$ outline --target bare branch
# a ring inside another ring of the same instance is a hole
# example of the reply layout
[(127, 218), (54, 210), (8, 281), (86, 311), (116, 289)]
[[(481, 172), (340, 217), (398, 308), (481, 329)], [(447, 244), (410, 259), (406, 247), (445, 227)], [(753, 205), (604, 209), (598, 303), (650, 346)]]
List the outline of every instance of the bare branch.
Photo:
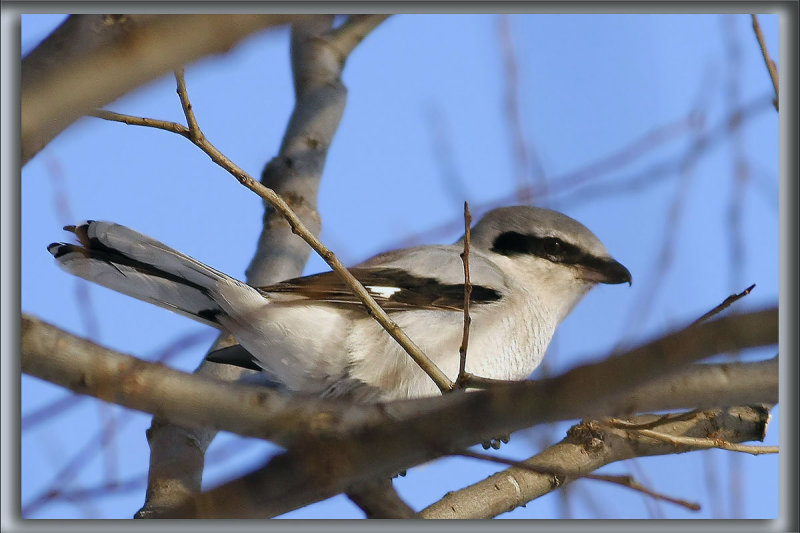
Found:
[(709, 449), (714, 448), (757, 455), (779, 453), (779, 447), (775, 446), (753, 446), (734, 443), (719, 439), (674, 436), (653, 430), (645, 429), (638, 430), (638, 432), (643, 436), (652, 438), (676, 445), (684, 445), (696, 449)]
[(232, 383), (177, 371), (158, 363), (150, 363), (109, 349), (70, 334), (28, 315), (22, 315), (21, 335), (23, 372), (65, 387), (75, 392), (161, 416), (172, 422), (195, 428), (211, 428), (230, 431), (246, 436), (268, 439), (286, 446), (309, 434), (324, 434), (385, 420), (385, 416), (377, 408), (352, 405), (345, 402), (290, 396), (260, 386)]
[[(615, 153), (578, 169), (559, 176), (552, 176), (548, 181), (548, 194), (552, 197), (559, 196), (559, 204), (574, 203), (587, 198), (595, 201), (601, 197), (635, 192), (658, 184), (670, 177), (690, 160), (697, 159), (728, 138), (729, 130), (734, 124), (742, 125), (756, 118), (771, 101), (762, 96), (747, 103), (722, 119), (698, 138), (686, 155), (677, 160), (672, 156), (663, 161), (624, 177), (592, 186), (592, 182), (598, 182), (602, 176), (630, 165), (659, 147), (691, 133), (704, 123), (705, 117), (694, 112), (678, 120), (660, 125)], [(458, 218), (406, 237), (392, 244), (391, 248), (417, 245), (422, 242), (452, 234), (462, 226)], [(517, 192), (479, 204), (473, 203), (473, 211), (481, 213), (517, 201), (518, 194), (530, 194), (535, 197), (544, 193), (542, 189), (534, 187), (530, 192)]]
[(187, 123), (190, 136), (189, 137), (194, 143), (204, 139), (204, 135), (200, 129), (190, 102), (185, 82), (184, 68), (175, 70), (174, 74), (177, 85), (177, 92)]
[[(299, 18), (291, 27), (291, 55), (296, 101), (278, 153), (262, 170), (261, 183), (286, 200), (311, 234), (318, 235), (322, 226), (317, 208), (317, 196), (327, 154), (343, 114), (346, 101), (346, 90), (340, 79), (343, 60), (321, 36), (331, 29), (333, 15), (316, 15)], [(197, 450), (204, 450), (213, 437), (214, 432), (188, 429), (161, 423), (156, 418), (148, 434), (151, 451), (150, 473), (145, 506), (136, 515), (140, 517), (152, 516), (160, 509), (171, 507), (188, 494), (199, 491), (204, 458)], [(296, 237), (281, 213), (266, 202), (262, 228), (252, 260), (246, 269), (246, 281), (255, 286), (267, 285), (300, 275), (311, 251), (305, 241)], [(233, 380), (239, 377), (228, 365), (220, 365), (203, 361), (196, 373)], [(236, 342), (230, 336), (221, 337), (211, 350)], [(188, 94), (182, 89), (182, 105), (189, 106)], [(203, 137), (197, 126), (195, 137)], [(186, 444), (196, 443), (197, 447)]]
[(779, 103), (778, 99), (779, 93), (779, 88), (777, 67), (769, 54), (759, 22), (756, 14), (751, 14), (752, 20), (752, 25), (762, 53), (767, 68), (774, 87), (775, 95), (773, 102), (777, 112), (779, 109)]
[[(253, 32), (303, 18), (308, 15), (271, 14), (267, 15), (241, 14), (237, 15), (73, 15), (22, 62), (21, 119), (22, 161), (23, 165), (60, 132), (81, 116), (116, 99), (132, 89), (180, 66), (207, 55), (227, 51), (238, 41)], [(62, 51), (54, 55), (53, 49)]]
[[(498, 31), (504, 71), (504, 112), (511, 142), (512, 158), (517, 185), (515, 203), (530, 204), (535, 200), (536, 205), (546, 205), (548, 200), (548, 185), (546, 176), (534, 144), (527, 139), (524, 131), (520, 97), (520, 81), (519, 64), (513, 40), (511, 22), (508, 15), (498, 15)], [(534, 185), (539, 187), (538, 193), (534, 196)]]
[(667, 501), (694, 511), (699, 511), (701, 508), (699, 504), (661, 494), (647, 488), (637, 481), (631, 476), (623, 475), (617, 476), (593, 474), (591, 475), (583, 476), (590, 479), (606, 481), (624, 486), (643, 493), (659, 500)]
[(130, 125), (149, 127), (163, 130), (178, 134), (188, 139), (190, 138), (190, 134), (189, 129), (181, 124), (164, 120), (147, 118), (113, 112), (105, 110), (96, 109), (87, 113), (87, 115), (111, 121), (121, 122)]
[(464, 294), (463, 327), (462, 340), (459, 350), (460, 357), (459, 370), (456, 382), (456, 387), (460, 388), (464, 386), (464, 382), (466, 375), (466, 362), (469, 337), (469, 332), (471, 323), (470, 310), (470, 301), (472, 290), (469, 268), (469, 255), (471, 239), (471, 226), (472, 218), (469, 209), (468, 202), (464, 201), (464, 224), (465, 228), (464, 247), (461, 256), (464, 268)]
[(560, 484), (562, 478), (569, 477), (603, 481), (623, 486), (643, 493), (656, 499), (667, 501), (687, 508), (691, 510), (700, 510), (699, 504), (694, 503), (664, 495), (647, 488), (634, 480), (631, 476), (623, 475), (609, 475), (585, 473), (573, 473), (562, 471), (553, 471), (530, 465), (522, 461), (507, 459), (485, 453), (475, 452), (467, 450), (451, 455), (456, 455), (513, 466), (520, 469), (547, 476), (551, 476)]
[[(652, 378), (648, 369), (656, 367), (663, 383), (659, 387), (667, 389), (676, 384), (705, 380), (710, 391), (718, 390), (713, 374), (722, 374), (720, 381), (739, 383), (749, 378), (757, 386), (739, 393), (744, 403), (777, 401), (777, 358), (759, 363), (737, 363), (726, 365), (698, 365), (687, 371), (688, 378), (674, 382), (668, 367), (688, 358), (697, 359), (735, 347), (741, 349), (777, 342), (777, 311), (765, 311), (727, 317), (683, 330), (609, 359), (574, 369), (561, 376), (544, 380), (511, 383), (468, 394), (450, 394), (444, 397), (399, 401), (381, 405), (380, 416), (359, 409), (336, 411), (349, 403), (325, 400), (324, 415), (314, 414), (320, 400), (299, 400), (291, 405), (291, 422), (281, 417), (284, 396), (262, 388), (246, 387), (240, 391), (235, 384), (225, 384), (195, 376), (190, 387), (182, 388), (178, 384), (186, 375), (158, 364), (149, 363), (103, 348), (23, 314), (22, 326), (22, 371), (74, 390), (136, 409), (160, 413), (191, 426), (209, 426), (289, 444), (300, 433), (328, 439), (330, 430), (339, 435), (358, 430), (387, 416), (412, 423), (447, 411), (447, 417), (433, 422), (434, 428), (446, 426), (455, 443), (467, 446), (482, 441), (482, 433), (498, 434), (539, 423), (588, 416), (602, 416), (641, 409), (675, 409), (689, 402), (707, 405), (730, 398), (698, 398), (689, 390), (685, 396), (650, 394), (657, 385), (638, 385), (639, 379)], [(276, 408), (275, 427), (263, 427), (272, 407)], [(237, 406), (244, 410), (243, 419), (234, 419), (232, 414)], [(262, 406), (256, 415), (247, 407), (254, 404)], [(617, 370), (625, 365), (634, 379)], [(630, 364), (632, 359), (642, 359), (641, 365)], [(321, 424), (319, 416), (336, 426)]]
[[(590, 417), (629, 412), (637, 406), (624, 395), (643, 380), (667, 375), (688, 362), (722, 351), (777, 341), (777, 309), (741, 315), (734, 315), (686, 329), (602, 362), (583, 366), (558, 377), (535, 382), (524, 382), (471, 393), (454, 392), (440, 398), (400, 402), (383, 405), (387, 415), (418, 407), (416, 416), (396, 420), (390, 424), (379, 424), (353, 432), (349, 438), (304, 439), (286, 453), (275, 457), (264, 466), (243, 477), (193, 497), (183, 505), (157, 516), (211, 518), (273, 516), (347, 490), (355, 484), (374, 477), (389, 476), (398, 471), (440, 456), (448, 450), (459, 450), (486, 439), (486, 435), (495, 435), (540, 423), (579, 417)], [(675, 409), (683, 400), (674, 395), (657, 409)], [(763, 394), (773, 398), (777, 386)], [(251, 491), (252, 486), (262, 487), (260, 491)]]
[[(471, 393), (455, 392), (442, 397), (396, 402), (352, 411), (352, 423), (328, 400), (321, 419), (313, 415), (312, 403), (292, 404), (285, 407), (294, 414), (288, 418), (268, 408), (288, 401), (261, 389), (247, 393), (234, 386), (200, 379), (186, 390), (162, 377), (175, 371), (129, 358), (128, 363), (110, 358), (107, 351), (52, 328), (46, 333), (39, 330), (40, 322), (26, 318), (22, 331), (22, 370), (27, 373), (107, 400), (154, 412), (193, 427), (206, 426), (248, 433), (260, 430), (279, 441), (290, 440), (295, 446), (257, 471), (202, 495), (192, 496), (185, 504), (171, 510), (153, 509), (149, 516), (261, 516), (278, 514), (349, 489), (358, 483), (381, 476), (389, 477), (398, 471), (497, 435), (545, 422), (575, 418), (617, 415), (644, 409), (675, 409), (696, 398), (672, 393), (653, 406), (652, 397), (628, 395), (647, 381), (658, 377), (666, 379), (685, 364), (720, 352), (777, 343), (778, 312), (774, 309), (726, 317), (690, 327), (601, 362), (585, 365), (558, 377), (532, 382), (513, 383)], [(225, 398), (240, 399), (243, 411), (265, 417), (260, 421), (250, 418), (250, 429), (232, 426), (234, 406), (224, 403)], [(757, 392), (762, 396), (747, 396), (746, 402), (777, 402), (777, 379)], [(707, 398), (690, 407), (706, 408), (719, 404), (719, 398)], [(254, 483), (266, 487), (255, 495), (249, 488)], [(325, 430), (315, 437), (318, 422)], [(210, 385), (228, 387), (213, 392)], [(274, 427), (264, 419), (274, 416)], [(247, 401), (247, 394), (257, 395)]]
[(326, 37), (331, 47), (335, 48), (339, 53), (343, 63), (356, 46), (374, 29), (390, 16), (382, 14), (372, 14), (370, 15), (351, 15), (343, 24), (327, 33)]
[(258, 182), (221, 152), (205, 137), (196, 122), (187, 93), (182, 73), (176, 72), (178, 83), (178, 91), (185, 114), (190, 125), (188, 130), (189, 134), (179, 133), (191, 141), (210, 157), (213, 161), (231, 174), (244, 186), (272, 205), (288, 222), (293, 232), (309, 244), (331, 268), (339, 274), (348, 286), (367, 308), (370, 314), (398, 343), (431, 378), (443, 393), (453, 388), (453, 382), (438, 368), (373, 299), (369, 293), (341, 262), (303, 223), (284, 199), (275, 192)]
[[(490, 518), (511, 510), (577, 479), (569, 476), (554, 478), (552, 471), (566, 470), (583, 475), (610, 463), (635, 457), (681, 453), (695, 448), (647, 439), (626, 430), (590, 422), (580, 424), (570, 429), (565, 439), (524, 462), (526, 468), (515, 467), (497, 473), (469, 487), (450, 493), (439, 501), (420, 511), (419, 516), (423, 518), (462, 518), (473, 519)], [(695, 412), (690, 416), (672, 420), (662, 431), (674, 436), (703, 437), (713, 432), (730, 441), (742, 441), (762, 439), (769, 420), (769, 410), (761, 407), (732, 407)], [(633, 426), (648, 425), (664, 417), (657, 415), (641, 415), (626, 421)], [(535, 473), (526, 467), (531, 467), (544, 473)]]
[(140, 125), (149, 125), (177, 133), (189, 139), (210, 157), (213, 161), (233, 175), (240, 183), (271, 204), (289, 223), (293, 232), (309, 244), (331, 268), (339, 274), (376, 320), (430, 377), (442, 392), (453, 389), (453, 383), (421, 350), (374, 300), (368, 292), (329, 249), (307, 228), (282, 197), (255, 180), (223, 154), (206, 139), (196, 120), (188, 95), (182, 70), (177, 70), (175, 74), (178, 86), (177, 91), (189, 126), (187, 130), (174, 123), (121, 115), (95, 112), (96, 116), (113, 120)]
[(721, 303), (703, 315), (695, 321), (695, 324), (709, 319), (727, 308), (735, 302), (748, 295), (756, 285), (754, 283), (739, 294), (733, 294), (729, 296)]

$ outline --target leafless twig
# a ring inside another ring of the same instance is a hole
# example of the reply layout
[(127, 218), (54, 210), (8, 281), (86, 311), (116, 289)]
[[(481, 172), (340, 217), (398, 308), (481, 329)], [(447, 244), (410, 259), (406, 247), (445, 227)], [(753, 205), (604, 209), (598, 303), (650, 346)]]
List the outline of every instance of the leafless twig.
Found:
[[(543, 205), (547, 203), (547, 183), (544, 170), (533, 146), (526, 140), (520, 106), (520, 83), (519, 68), (513, 41), (510, 21), (508, 15), (498, 15), (498, 33), (503, 62), (505, 87), (504, 100), (504, 110), (513, 152), (513, 161), (517, 184), (516, 193), (516, 203), (530, 204), (535, 198), (538, 204)], [(531, 173), (541, 180), (540, 184), (531, 183)], [(539, 194), (534, 195), (535, 184), (540, 186)]]
[(603, 421), (608, 425), (616, 428), (634, 430), (649, 429), (671, 423), (676, 422), (690, 420), (702, 411), (696, 409), (680, 413), (670, 413), (662, 416), (654, 420), (646, 422), (632, 422), (616, 418), (610, 418)]
[(302, 222), (283, 198), (257, 181), (223, 154), (205, 137), (196, 121), (188, 95), (182, 70), (176, 72), (177, 90), (189, 127), (185, 131), (165, 121), (155, 121), (116, 114), (112, 116), (100, 112), (97, 116), (134, 125), (149, 125), (177, 133), (187, 138), (210, 157), (213, 161), (234, 176), (241, 184), (255, 193), (270, 204), (283, 215), (291, 227), (292, 231), (308, 243), (332, 269), (338, 273), (375, 319), (404, 349), (421, 368), (427, 373), (442, 392), (453, 389), (454, 384), (420, 349), (374, 300), (366, 290), (341, 262)]
[(657, 499), (670, 502), (696, 511), (700, 509), (700, 505), (695, 503), (667, 496), (648, 489), (628, 475), (609, 475), (574, 472), (559, 471), (541, 468), (517, 460), (507, 459), (484, 453), (467, 450), (453, 454), (512, 466), (540, 474), (553, 476), (553, 483), (560, 486), (567, 477), (582, 478), (608, 482), (624, 486), (643, 493)]
[(671, 435), (648, 429), (635, 430), (642, 435), (673, 444), (678, 445), (678, 444), (688, 446), (699, 449), (705, 449), (716, 448), (731, 451), (747, 453), (754, 455), (771, 454), (779, 453), (779, 446), (757, 446), (734, 443), (719, 439), (679, 436)]
[[(637, 457), (668, 455), (696, 450), (690, 446), (658, 441), (610, 424), (604, 419), (602, 424), (595, 421), (583, 422), (572, 427), (564, 439), (524, 461), (524, 465), (535, 467), (534, 471), (518, 464), (467, 487), (449, 493), (417, 514), (422, 518), (462, 518), (477, 519), (490, 518), (511, 510), (557, 489), (562, 489), (582, 474), (592, 472), (608, 464)], [(762, 439), (770, 419), (769, 405), (752, 405), (739, 407), (717, 408), (694, 412), (691, 417), (684, 415), (674, 416), (661, 430), (671, 435), (703, 437), (713, 432), (722, 439), (737, 442)], [(631, 427), (644, 427), (654, 423), (664, 422), (665, 417), (653, 414), (646, 414), (624, 419), (624, 425)], [(578, 472), (577, 476), (553, 476), (564, 472)]]
[(775, 95), (773, 103), (777, 112), (779, 108), (779, 104), (778, 100), (779, 92), (778, 74), (776, 66), (774, 62), (769, 55), (762, 31), (756, 14), (751, 14), (753, 29), (757, 38), (767, 68), (774, 87)]
[(188, 139), (190, 138), (190, 132), (187, 127), (175, 122), (123, 114), (105, 110), (95, 109), (86, 114), (88, 115), (111, 121), (121, 122), (130, 125), (149, 127), (163, 130), (178, 134)]
[(471, 237), (471, 225), (472, 219), (468, 204), (465, 200), (464, 205), (464, 223), (465, 227), (464, 248), (461, 256), (464, 267), (464, 292), (463, 327), (462, 340), (459, 350), (460, 357), (459, 372), (456, 381), (456, 387), (460, 388), (464, 386), (464, 382), (466, 374), (466, 362), (469, 337), (469, 333), (471, 322), (470, 309), (470, 302), (472, 287), (470, 279), (469, 262), (469, 257)]
[(665, 501), (685, 507), (690, 510), (699, 511), (701, 508), (699, 504), (661, 494), (646, 488), (630, 476), (626, 475), (613, 476), (609, 475), (593, 474), (585, 476), (590, 479), (601, 480), (619, 484), (641, 492), (650, 496), (656, 499)]
[(748, 295), (757, 284), (753, 284), (739, 294), (733, 294), (729, 296), (721, 303), (697, 319), (693, 324), (697, 324), (707, 320), (712, 317), (721, 312), (738, 300)]

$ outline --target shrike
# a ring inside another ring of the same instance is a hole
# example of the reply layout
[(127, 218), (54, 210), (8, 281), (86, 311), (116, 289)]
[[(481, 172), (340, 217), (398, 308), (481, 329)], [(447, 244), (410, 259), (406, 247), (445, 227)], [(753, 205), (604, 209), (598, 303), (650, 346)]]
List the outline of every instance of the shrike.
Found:
[[(289, 390), (326, 396), (344, 396), (360, 401), (388, 400), (439, 394), (434, 383), (372, 317), (335, 272), (300, 277), (264, 287), (252, 287), (140, 233), (110, 222), (90, 221), (63, 228), (74, 233), (80, 244), (54, 243), (48, 247), (62, 269), (101, 285), (185, 315), (232, 334), (241, 346), (209, 355), (210, 360), (258, 368)], [(472, 316), (466, 370), (478, 376), (508, 380), (525, 379), (540, 363), (556, 327), (595, 284), (631, 283), (631, 272), (611, 257), (600, 240), (582, 224), (563, 214), (548, 209), (520, 206), (495, 209), (484, 216), (471, 230), (470, 275), (473, 286), (470, 307)], [(463, 238), (454, 244), (413, 247), (381, 254), (349, 269), (391, 317), (445, 374), (456, 379), (463, 325), (464, 274), (462, 260)]]

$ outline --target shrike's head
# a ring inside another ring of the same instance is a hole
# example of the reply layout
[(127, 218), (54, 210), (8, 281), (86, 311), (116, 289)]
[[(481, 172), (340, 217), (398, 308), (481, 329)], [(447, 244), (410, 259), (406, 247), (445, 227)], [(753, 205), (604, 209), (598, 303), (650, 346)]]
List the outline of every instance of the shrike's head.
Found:
[(548, 209), (526, 206), (515, 206), (495, 209), (486, 214), (471, 230), (471, 244), (475, 248), (492, 255), (493, 260), (541, 299), (563, 319), (586, 292), (598, 283), (610, 284), (631, 283), (632, 277), (628, 269), (611, 257), (602, 242), (585, 226), (564, 214)]

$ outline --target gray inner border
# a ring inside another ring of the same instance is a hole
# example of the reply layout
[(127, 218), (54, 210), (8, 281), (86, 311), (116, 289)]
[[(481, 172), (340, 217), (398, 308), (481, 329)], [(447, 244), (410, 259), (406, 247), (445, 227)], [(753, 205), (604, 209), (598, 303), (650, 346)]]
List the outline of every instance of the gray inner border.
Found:
[[(324, 529), (335, 532), (348, 532), (354, 529), (463, 531), (501, 528), (509, 530), (586, 530), (615, 532), (629, 530), (668, 531), (688, 527), (695, 531), (799, 531), (798, 502), (798, 360), (798, 225), (798, 91), (798, 3), (794, 1), (748, 2), (484, 2), (353, 2), (155, 2), (12, 2), (2, 3), (2, 122), (0, 238), (3, 244), (0, 268), (1, 320), (2, 437), (1, 454), (3, 468), (0, 480), (0, 531), (54, 531), (131, 530), (141, 528), (176, 531), (217, 531), (221, 526), (243, 531)], [(97, 12), (262, 12), (266, 11), (300, 13), (328, 12), (457, 13), (775, 13), (780, 15), (780, 127), (780, 353), (781, 456), (780, 513), (779, 520), (670, 520), (538, 521), (532, 524), (530, 520), (438, 522), (380, 521), (240, 521), (233, 524), (229, 521), (159, 521), (21, 520), (19, 516), (19, 423), (20, 263), (20, 192), (19, 99), (20, 13)]]

